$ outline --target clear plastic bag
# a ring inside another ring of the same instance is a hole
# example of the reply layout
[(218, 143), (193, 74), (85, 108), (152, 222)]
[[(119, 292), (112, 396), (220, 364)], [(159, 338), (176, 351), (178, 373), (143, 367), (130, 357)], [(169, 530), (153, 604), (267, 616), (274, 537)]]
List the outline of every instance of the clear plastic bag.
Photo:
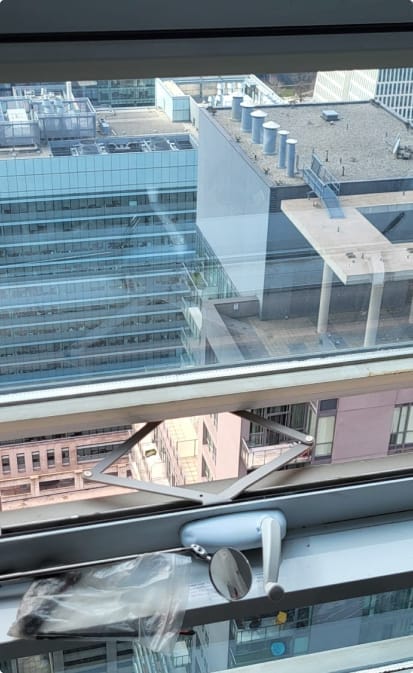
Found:
[(177, 554), (160, 552), (140, 556), (133, 560), (91, 568), (68, 571), (61, 574), (34, 581), (23, 597), (16, 619), (9, 631), (9, 635), (22, 639), (63, 637), (67, 638), (108, 639), (138, 639), (140, 643), (154, 651), (171, 652), (182, 624), (189, 590), (190, 557)]

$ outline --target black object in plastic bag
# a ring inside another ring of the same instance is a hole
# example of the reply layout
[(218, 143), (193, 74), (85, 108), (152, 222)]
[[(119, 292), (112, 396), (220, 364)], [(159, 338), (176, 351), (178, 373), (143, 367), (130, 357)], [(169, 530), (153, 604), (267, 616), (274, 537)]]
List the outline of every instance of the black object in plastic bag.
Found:
[(139, 639), (140, 643), (154, 651), (171, 652), (182, 624), (187, 602), (191, 559), (183, 555), (159, 552), (140, 556), (128, 561), (96, 567), (69, 571), (33, 582), (23, 597), (16, 620), (9, 630), (9, 635), (22, 639), (44, 638), (121, 639)]

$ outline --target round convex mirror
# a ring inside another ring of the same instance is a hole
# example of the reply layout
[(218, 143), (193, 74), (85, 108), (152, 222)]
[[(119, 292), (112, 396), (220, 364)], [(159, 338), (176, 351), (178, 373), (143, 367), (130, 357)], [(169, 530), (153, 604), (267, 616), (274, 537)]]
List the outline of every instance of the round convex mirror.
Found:
[(209, 572), (211, 581), (218, 593), (228, 600), (234, 601), (242, 599), (250, 590), (252, 583), (252, 573), (250, 565), (243, 553), (233, 548), (220, 548), (212, 557), (209, 567)]

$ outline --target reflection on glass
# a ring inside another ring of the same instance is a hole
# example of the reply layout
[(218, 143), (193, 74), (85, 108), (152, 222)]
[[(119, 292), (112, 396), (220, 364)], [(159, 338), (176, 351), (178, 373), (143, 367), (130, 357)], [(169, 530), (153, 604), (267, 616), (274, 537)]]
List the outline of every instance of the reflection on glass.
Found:
[(167, 656), (149, 651), (141, 646), (138, 641), (128, 642), (111, 641), (87, 645), (16, 660), (0, 662), (2, 673), (86, 673), (95, 673), (109, 669), (115, 673), (151, 673), (157, 671), (184, 673), (211, 673), (227, 669), (308, 654), (411, 635), (413, 631), (410, 615), (413, 604), (413, 593), (411, 589), (397, 591), (306, 607), (282, 610), (276, 610), (271, 614), (255, 616), (199, 626), (181, 633), (171, 656)]
[[(328, 104), (319, 92), (310, 104), (314, 76), (292, 84), (268, 83), (251, 76), (165, 80), (136, 80), (16, 86), (0, 98), (0, 279), (2, 299), (0, 318), (0, 386), (8, 390), (132, 375), (146, 372), (285, 359), (411, 343), (411, 285), (413, 273), (411, 230), (412, 195), (410, 185), (412, 146), (410, 125), (379, 104), (361, 102)], [(154, 107), (139, 108), (143, 98)], [(107, 97), (108, 107), (95, 110)]]
[[(176, 370), (256, 362), (286, 360), (411, 344), (413, 263), (412, 206), (411, 69), (398, 69), (258, 76), (250, 75), (141, 80), (118, 80), (0, 85), (0, 391), (4, 392)], [(289, 440), (281, 433), (224, 413), (165, 422), (151, 437), (110, 468), (115, 475), (178, 485), (241, 476), (284, 452)], [(315, 448), (299, 457), (291, 466), (382, 456), (411, 450), (413, 443), (413, 390), (358, 399), (323, 400), (254, 410), (257, 414), (315, 436)], [(83, 483), (82, 472), (122, 443), (137, 428), (133, 425), (49, 435), (1, 442), (1, 506), (7, 509), (95, 495), (119, 493), (119, 489)], [(351, 91), (351, 98), (376, 102), (344, 102)]]

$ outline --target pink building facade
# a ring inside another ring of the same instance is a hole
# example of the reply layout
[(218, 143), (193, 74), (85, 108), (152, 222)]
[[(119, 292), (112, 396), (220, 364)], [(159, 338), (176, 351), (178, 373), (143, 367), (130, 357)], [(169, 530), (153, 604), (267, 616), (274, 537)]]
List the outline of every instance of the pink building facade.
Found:
[[(47, 437), (28, 438), (14, 442), (0, 442), (0, 495), (1, 509), (6, 510), (95, 497), (99, 495), (116, 495), (127, 491), (121, 488), (101, 485), (83, 480), (83, 472), (93, 466), (114, 447), (125, 441), (133, 432), (133, 426), (122, 427), (69, 433)], [(129, 456), (124, 456), (109, 469), (107, 473), (125, 477), (133, 474)]]

